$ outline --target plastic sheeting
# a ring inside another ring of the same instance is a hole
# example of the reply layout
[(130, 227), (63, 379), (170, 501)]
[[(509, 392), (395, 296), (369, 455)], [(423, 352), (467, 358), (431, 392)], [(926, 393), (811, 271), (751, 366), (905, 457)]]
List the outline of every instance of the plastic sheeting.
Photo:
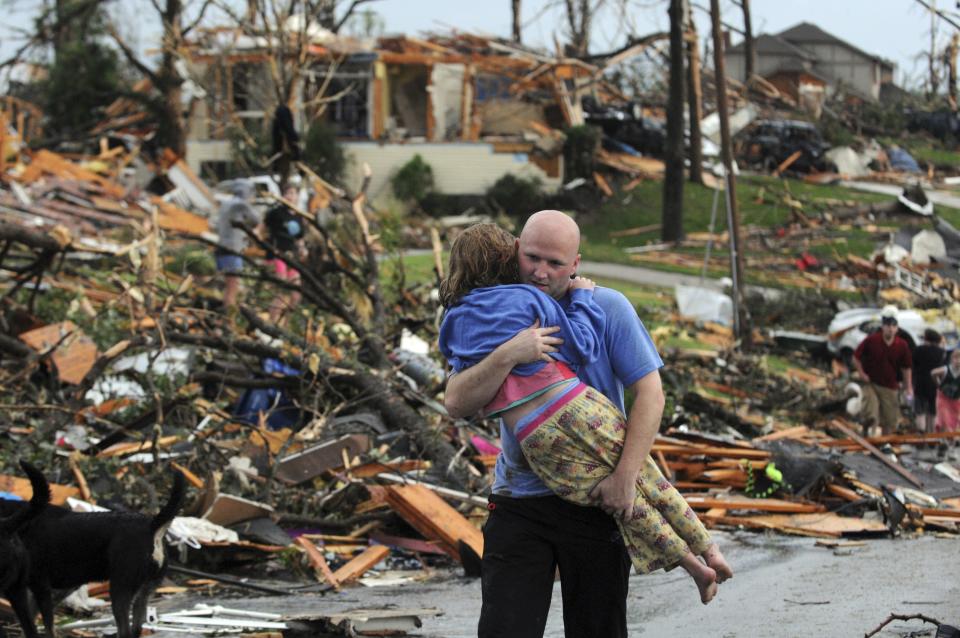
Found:
[(733, 318), (733, 303), (731, 298), (727, 295), (712, 289), (693, 286), (678, 285), (675, 289), (675, 294), (679, 311), (681, 315), (704, 321), (709, 321), (732, 326)]

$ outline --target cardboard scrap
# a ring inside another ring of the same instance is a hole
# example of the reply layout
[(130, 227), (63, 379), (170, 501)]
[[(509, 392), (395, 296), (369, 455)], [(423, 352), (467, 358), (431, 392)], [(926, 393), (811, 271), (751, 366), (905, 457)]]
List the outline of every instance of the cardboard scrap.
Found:
[(61, 381), (72, 384), (80, 383), (88, 371), (92, 368), (98, 357), (97, 345), (72, 322), (68, 320), (62, 322), (45, 326), (20, 334), (19, 338), (36, 351), (43, 353), (56, 346), (51, 358)]

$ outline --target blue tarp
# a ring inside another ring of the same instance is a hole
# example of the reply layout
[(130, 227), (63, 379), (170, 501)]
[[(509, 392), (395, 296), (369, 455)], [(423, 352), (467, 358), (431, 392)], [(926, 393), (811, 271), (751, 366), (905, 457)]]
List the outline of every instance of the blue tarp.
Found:
[[(269, 413), (265, 423), (270, 429), (275, 430), (286, 428), (296, 428), (301, 419), (301, 414), (299, 409), (284, 391), (274, 388), (245, 390), (233, 408), (233, 416), (239, 420), (254, 425), (258, 425), (260, 413)], [(263, 371), (269, 374), (279, 374), (285, 376), (299, 376), (299, 370), (286, 365), (275, 359), (267, 358), (261, 363)]]
[(921, 170), (917, 162), (908, 152), (901, 148), (896, 147), (892, 147), (887, 150), (887, 154), (891, 167), (895, 170), (910, 172), (919, 173)]

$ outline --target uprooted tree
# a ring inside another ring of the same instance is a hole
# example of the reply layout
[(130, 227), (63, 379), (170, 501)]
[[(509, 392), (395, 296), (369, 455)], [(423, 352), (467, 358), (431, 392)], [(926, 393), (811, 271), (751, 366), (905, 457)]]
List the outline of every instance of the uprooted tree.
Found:
[[(464, 489), (472, 486), (469, 468), (458, 452), (465, 443), (431, 396), (435, 388), (405, 382), (392, 358), (405, 327), (431, 336), (434, 307), (423, 290), (418, 294), (401, 284), (388, 290), (380, 271), (379, 215), (365, 204), (368, 178), (355, 196), (331, 192), (334, 220), (326, 227), (302, 211), (299, 218), (309, 229), (305, 254), (277, 256), (302, 274), (299, 282), (279, 278), (260, 260), (244, 255), (251, 290), (237, 323), (210, 304), (211, 291), (159, 268), (165, 250), (163, 237), (148, 219), (139, 225), (142, 237), (133, 241), (133, 252), (146, 251), (147, 257), (129, 261), (130, 247), (110, 262), (99, 285), (112, 290), (104, 306), (124, 317), (121, 325), (131, 326), (110, 339), (84, 378), (74, 385), (56, 384), (55, 368), (48, 366), (50, 352), (35, 353), (18, 340), (11, 324), (13, 315), (29, 315), (44, 278), (76, 277), (76, 266), (64, 256), (81, 249), (67, 232), (45, 234), (9, 224), (0, 226), (0, 265), (15, 281), (4, 295), (0, 344), (0, 362), (15, 373), (3, 377), (10, 394), (35, 407), (60, 406), (42, 427), (48, 434), (70, 422), (87, 404), (85, 396), (109, 371), (114, 360), (143, 352), (152, 359), (174, 343), (205, 353), (183, 382), (172, 384), (154, 374), (128, 371), (146, 390), (147, 399), (134, 405), (122, 420), (103, 413), (92, 424), (105, 444), (128, 438), (157, 438), (165, 427), (193, 427), (204, 415), (219, 414), (226, 424), (233, 420), (223, 411), (224, 389), (271, 388), (284, 391), (303, 416), (301, 423), (322, 431), (326, 422), (340, 415), (361, 411), (377, 413), (387, 430), (402, 435), (395, 441), (406, 441), (411, 449), (402, 453), (431, 460), (438, 480)], [(271, 299), (287, 290), (300, 292), (303, 301), (285, 329), (262, 318)], [(267, 358), (281, 362), (297, 373), (281, 377), (264, 371), (262, 363)], [(54, 377), (53, 385), (37, 392), (34, 372), (47, 368)], [(267, 248), (258, 235), (247, 228), (252, 244)], [(207, 403), (197, 395), (201, 386), (212, 402)]]

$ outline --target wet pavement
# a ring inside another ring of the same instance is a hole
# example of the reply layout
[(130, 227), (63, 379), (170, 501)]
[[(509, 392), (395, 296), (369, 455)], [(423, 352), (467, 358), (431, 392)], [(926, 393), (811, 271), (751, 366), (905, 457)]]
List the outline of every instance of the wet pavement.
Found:
[[(628, 608), (629, 636), (673, 637), (680, 636), (735, 638), (817, 638), (864, 635), (893, 613), (924, 615), (960, 626), (960, 538), (928, 535), (915, 538), (866, 540), (866, 546), (834, 550), (815, 546), (815, 539), (741, 532), (732, 534), (717, 531), (715, 535), (736, 572), (735, 578), (721, 586), (719, 596), (708, 606), (701, 605), (694, 584), (679, 570), (632, 577)], [(375, 587), (355, 587), (327, 595), (311, 594), (283, 597), (230, 598), (173, 596), (157, 602), (161, 611), (187, 608), (199, 601), (240, 609), (286, 613), (334, 613), (360, 607), (439, 608), (442, 616), (423, 616), (423, 627), (415, 635), (427, 638), (475, 637), (480, 603), (480, 582), (449, 571), (427, 582)], [(563, 637), (560, 589), (557, 583), (545, 637)], [(919, 621), (895, 621), (878, 636), (934, 635), (908, 632), (933, 629)], [(165, 632), (154, 635), (182, 637), (189, 634)]]

